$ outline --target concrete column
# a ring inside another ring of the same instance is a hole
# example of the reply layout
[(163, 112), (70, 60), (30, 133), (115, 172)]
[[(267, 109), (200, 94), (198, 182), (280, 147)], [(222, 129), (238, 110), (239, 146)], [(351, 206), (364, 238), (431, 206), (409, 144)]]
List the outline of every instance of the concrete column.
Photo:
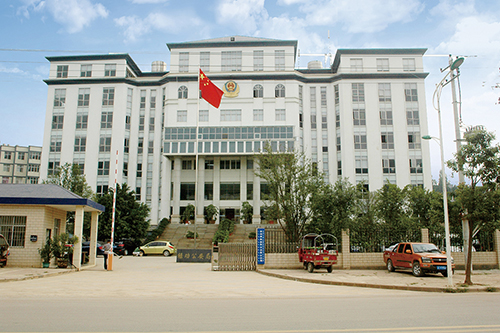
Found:
[(180, 157), (174, 157), (174, 167), (172, 180), (173, 184), (173, 210), (172, 219), (171, 223), (180, 223), (180, 188), (181, 174), (182, 162)]
[(74, 231), (74, 235), (78, 237), (78, 243), (74, 245), (73, 252), (73, 265), (80, 271), (81, 265), (82, 246), (83, 232), (84, 206), (77, 206), (75, 212)]
[(90, 239), (89, 260), (89, 265), (93, 266), (94, 265), (96, 264), (96, 249), (97, 245), (98, 229), (98, 220), (99, 212), (92, 212), (91, 215), (91, 222)]
[(261, 224), (260, 205), (260, 179), (256, 174), (256, 172), (258, 172), (259, 167), (258, 163), (254, 163), (254, 167), (253, 188), (253, 212), (252, 223), (255, 224)]
[(205, 157), (198, 157), (198, 180), (196, 192), (197, 199), (196, 204), (196, 209), (195, 224), (204, 224), (204, 196), (205, 174)]
[[(246, 200), (247, 190), (247, 159), (244, 155), (242, 158), (241, 156), (241, 162), (240, 183), (240, 204), (248, 200)], [(242, 218), (241, 209), (241, 204), (240, 205), (240, 224), (244, 223)]]
[(496, 229), (494, 233), (494, 243), (497, 260), (497, 269), (500, 268), (500, 230)]
[(219, 209), (219, 213), (215, 222), (217, 224), (221, 223), (220, 222), (220, 157), (214, 157), (213, 188), (213, 204)]
[(343, 267), (345, 269), (350, 269), (351, 267), (350, 254), (350, 240), (349, 231), (348, 229), (346, 230), (342, 230), (342, 247)]
[(429, 230), (427, 228), (423, 228), (422, 230), (421, 228), (421, 239), (422, 243), (429, 243)]

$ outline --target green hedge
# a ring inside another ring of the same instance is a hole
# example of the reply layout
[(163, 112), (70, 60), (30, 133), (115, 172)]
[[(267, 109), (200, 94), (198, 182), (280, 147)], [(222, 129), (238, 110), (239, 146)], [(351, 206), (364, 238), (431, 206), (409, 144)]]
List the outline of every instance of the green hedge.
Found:
[(229, 236), (234, 230), (234, 225), (235, 225), (234, 221), (232, 221), (228, 219), (223, 219), (220, 223), (218, 228), (212, 240), (213, 244), (223, 243), (227, 243), (229, 240)]

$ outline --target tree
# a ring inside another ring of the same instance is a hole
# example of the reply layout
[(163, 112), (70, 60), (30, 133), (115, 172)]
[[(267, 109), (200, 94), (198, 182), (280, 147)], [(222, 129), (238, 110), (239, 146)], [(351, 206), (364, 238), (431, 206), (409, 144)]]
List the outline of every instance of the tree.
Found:
[(313, 214), (310, 208), (311, 204), (311, 198), (324, 183), (322, 175), (318, 172), (316, 167), (311, 161), (307, 160), (303, 154), (291, 152), (278, 152), (274, 153), (268, 144), (265, 150), (257, 159), (260, 168), (256, 173), (267, 185), (269, 194), (264, 195), (263, 199), (268, 201), (266, 208), (266, 214), (273, 219), (279, 222), (289, 241), (296, 242), (300, 240), (306, 223), (309, 222)]
[(246, 201), (242, 203), (241, 215), (242, 215), (244, 221), (246, 221), (246, 223), (250, 223), (252, 222), (253, 214), (253, 206), (248, 202)]
[(459, 151), (454, 155), (454, 159), (447, 162), (447, 164), (455, 173), (463, 169), (464, 176), (470, 180), (470, 185), (460, 184), (457, 193), (457, 199), (461, 205), (463, 219), (468, 220), (469, 230), (469, 236), (467, 250), (466, 277), (464, 283), (468, 285), (472, 285), (471, 277), (472, 263), (472, 239), (474, 232), (480, 228), (493, 229), (498, 226), (499, 212), (499, 197), (498, 186), (500, 182), (500, 146), (492, 144), (495, 139), (494, 133), (487, 132), (485, 128), (481, 126), (476, 126), (468, 129), (464, 135), (466, 144), (462, 145)]
[[(114, 239), (121, 239), (127, 238), (137, 240), (145, 238), (150, 224), (147, 218), (149, 214), (149, 206), (136, 200), (134, 191), (130, 190), (127, 184), (117, 184), (116, 206), (115, 213), (115, 228)], [(98, 202), (107, 209), (101, 214), (98, 232), (98, 239), (109, 239), (111, 235), (112, 213), (114, 189), (110, 189), (107, 193), (98, 198)]]

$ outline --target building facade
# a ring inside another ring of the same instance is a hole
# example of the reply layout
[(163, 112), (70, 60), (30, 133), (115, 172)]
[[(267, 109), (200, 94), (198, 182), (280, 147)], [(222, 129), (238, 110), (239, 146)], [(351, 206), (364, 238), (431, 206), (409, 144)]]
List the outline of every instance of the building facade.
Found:
[[(97, 193), (104, 193), (114, 183), (115, 171), (118, 183), (126, 183), (136, 192), (138, 199), (150, 205), (152, 225), (164, 217), (172, 217), (172, 222), (177, 222), (186, 206), (193, 203), (198, 213), (211, 203), (220, 209), (220, 216), (238, 220), (242, 203), (248, 201), (254, 208), (253, 223), (262, 223), (262, 194), (267, 188), (255, 174), (254, 158), (268, 142), (274, 151), (294, 150), (302, 152), (324, 172), (326, 180), (333, 183), (343, 176), (353, 183), (363, 182), (368, 190), (373, 191), (390, 182), (402, 187), (408, 184), (432, 188), (428, 143), (419, 140), (427, 131), (424, 80), (427, 75), (424, 71), (422, 59), (425, 49), (338, 49), (331, 65), (324, 69), (314, 61), (308, 69), (295, 68), (297, 57), (297, 41), (256, 38), (236, 36), (195, 42), (166, 44), (171, 52), (170, 72), (162, 61), (152, 63), (152, 72), (142, 72), (128, 54), (47, 57), (51, 64), (48, 85), (48, 95), (41, 171), (42, 175), (52, 174), (63, 163), (78, 163), (84, 171), (88, 182)], [(218, 110), (199, 98), (198, 81), (199, 67), (219, 87), (224, 90), (224, 97)], [(203, 214), (197, 214), (196, 223), (203, 223)]]
[(25, 147), (23, 146), (0, 145), (0, 175), (1, 183), (8, 184), (38, 184), (40, 177), (40, 170), (42, 147), (32, 146)]

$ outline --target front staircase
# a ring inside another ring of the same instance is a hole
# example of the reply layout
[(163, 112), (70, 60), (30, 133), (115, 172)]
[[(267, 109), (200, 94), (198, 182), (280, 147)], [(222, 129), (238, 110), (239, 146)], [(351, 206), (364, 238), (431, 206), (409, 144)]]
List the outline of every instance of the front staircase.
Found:
[[(195, 229), (195, 225), (175, 224), (169, 224), (165, 229), (159, 239), (169, 241), (175, 245), (177, 249), (194, 249), (194, 239), (190, 239), (186, 238), (186, 233), (191, 230), (194, 234)], [(196, 248), (201, 249), (212, 249), (212, 240), (214, 235), (218, 228), (218, 225), (214, 224), (196, 224), (196, 232), (198, 233), (198, 237), (196, 241)], [(234, 231), (229, 238), (229, 243), (254, 243), (256, 239), (249, 239), (248, 236), (250, 232), (255, 232), (259, 225), (245, 224), (236, 224), (234, 230)]]

